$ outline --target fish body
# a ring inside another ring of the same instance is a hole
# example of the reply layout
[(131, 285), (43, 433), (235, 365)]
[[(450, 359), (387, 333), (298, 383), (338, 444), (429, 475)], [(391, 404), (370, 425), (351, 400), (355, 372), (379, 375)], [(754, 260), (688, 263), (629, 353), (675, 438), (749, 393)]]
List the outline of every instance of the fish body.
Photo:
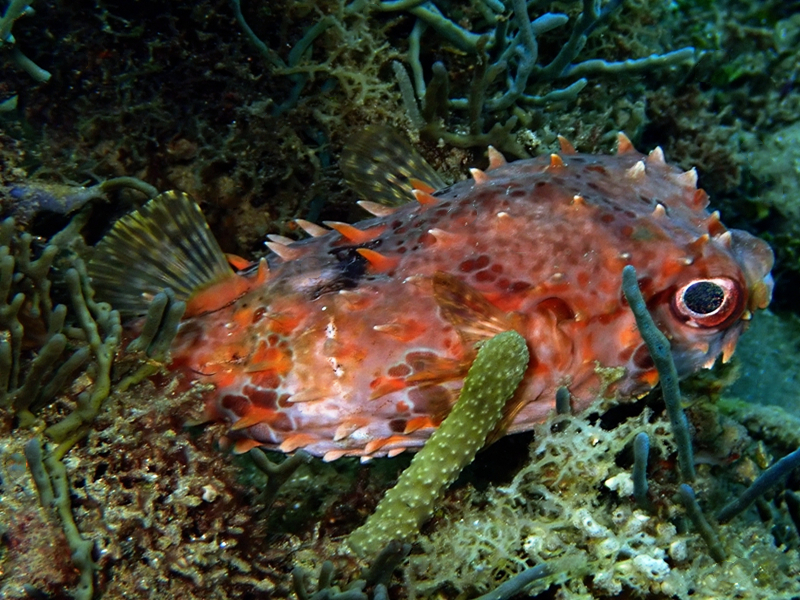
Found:
[[(635, 266), (642, 292), (657, 325), (667, 335), (681, 376), (712, 365), (720, 354), (727, 360), (753, 311), (765, 307), (770, 300), (772, 252), (764, 242), (742, 231), (726, 229), (707, 207), (707, 195), (696, 187), (696, 174), (667, 165), (659, 148), (648, 156), (638, 153), (622, 137), (620, 152), (612, 156), (577, 154), (567, 145), (560, 155), (507, 163), (495, 152), (488, 172), (475, 171), (472, 179), (435, 191), (419, 184), (415, 201), (392, 209), (371, 208), (380, 215), (353, 225), (330, 223), (331, 231), (308, 225), (315, 237), (297, 242), (278, 238), (269, 245), (278, 253), (268, 261), (235, 274), (219, 266), (214, 283), (188, 295), (190, 311), (171, 348), (171, 367), (195, 381), (214, 384), (205, 404), (210, 417), (231, 423), (228, 437), (239, 452), (258, 445), (290, 452), (301, 448), (330, 460), (349, 455), (365, 457), (389, 455), (420, 447), (451, 410), (480, 341), (513, 328), (526, 339), (531, 357), (524, 379), (505, 411), (499, 434), (529, 430), (553, 409), (557, 388), (566, 387), (578, 412), (602, 394), (628, 399), (642, 395), (656, 384), (658, 376), (620, 289), (623, 266)], [(101, 290), (112, 276), (95, 267), (93, 276)], [(173, 194), (173, 201), (189, 202), (185, 196)], [(113, 262), (105, 250), (100, 262)]]

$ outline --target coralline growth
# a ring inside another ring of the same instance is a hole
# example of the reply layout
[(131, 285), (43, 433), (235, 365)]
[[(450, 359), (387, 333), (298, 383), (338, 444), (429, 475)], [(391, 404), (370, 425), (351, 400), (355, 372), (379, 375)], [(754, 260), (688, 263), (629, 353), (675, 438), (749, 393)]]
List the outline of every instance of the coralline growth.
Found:
[(62, 461), (51, 455), (45, 459), (39, 438), (33, 438), (25, 446), (25, 456), (37, 489), (42, 507), (47, 511), (54, 509), (62, 523), (64, 533), (72, 555), (72, 562), (80, 574), (79, 583), (72, 596), (77, 600), (91, 600), (94, 591), (93, 578), (94, 562), (92, 558), (93, 543), (82, 537), (75, 522), (71, 507), (69, 486), (66, 469)]
[[(606, 428), (601, 425), (607, 407), (598, 404), (579, 416), (555, 415), (536, 429), (529, 460), (508, 485), (492, 487), (485, 492), (465, 490), (441, 509), (452, 518), (441, 521), (435, 531), (418, 539), (419, 552), (412, 554), (404, 574), (415, 597), (431, 597), (441, 590), (454, 588), (469, 597), (492, 588), (497, 581), (539, 565), (560, 561), (555, 580), (535, 584), (529, 595), (534, 596), (555, 582), (563, 598), (592, 598), (627, 594), (643, 597), (704, 598), (726, 596), (738, 590), (749, 598), (767, 599), (798, 592), (797, 545), (782, 546), (770, 533), (770, 524), (754, 518), (739, 520), (726, 527), (721, 540), (712, 521), (702, 532), (696, 527), (702, 514), (695, 499), (686, 510), (682, 505), (693, 492), (678, 485), (668, 459), (676, 450), (667, 420), (645, 408), (643, 413)], [(651, 439), (656, 458), (649, 469), (652, 510), (640, 510), (632, 498), (634, 486), (627, 463), (633, 440), (644, 431)], [(725, 476), (701, 467), (696, 485), (704, 491), (706, 506), (731, 492)], [(713, 560), (728, 556), (722, 566)]]
[[(483, 0), (479, 3), (486, 29), (482, 35), (468, 31), (446, 17), (433, 3), (400, 0), (377, 3), (378, 9), (385, 11), (408, 10), (417, 20), (409, 40), (407, 59), (412, 75), (399, 62), (393, 65), (408, 115), (413, 125), (423, 133), (457, 147), (494, 145), (503, 151), (526, 157), (526, 152), (512, 134), (528, 109), (563, 101), (573, 101), (588, 83), (587, 77), (603, 74), (633, 73), (690, 62), (694, 59), (694, 49), (689, 47), (643, 58), (614, 62), (597, 59), (574, 63), (584, 47), (588, 36), (622, 5), (621, 0), (583, 0), (582, 9), (566, 42), (550, 62), (540, 65), (539, 39), (542, 35), (567, 24), (570, 19), (566, 14), (546, 12), (532, 21), (529, 15), (529, 3), (524, 0), (513, 0), (504, 3), (497, 0)], [(444, 64), (439, 61), (432, 66), (433, 77), (426, 85), (420, 60), (420, 38), (428, 28), (461, 50), (475, 57), (475, 66), (467, 98), (451, 98), (449, 92), (450, 77)], [(466, 131), (449, 131), (450, 110), (466, 111)], [(537, 94), (543, 87), (571, 80), (565, 87)], [(365, 4), (365, 0), (357, 0), (351, 6)]]
[[(86, 435), (112, 389), (120, 392), (155, 371), (165, 356), (185, 306), (168, 290), (156, 296), (146, 317), (142, 335), (129, 346), (131, 353), (138, 348), (147, 360), (121, 381), (112, 382), (112, 367), (120, 345), (121, 326), (119, 313), (104, 303), (96, 302), (81, 254), (85, 250), (80, 232), (89, 218), (88, 202), (117, 187), (131, 187), (147, 193), (151, 188), (139, 180), (121, 178), (90, 188), (69, 188), (65, 186), (41, 186), (31, 183), (14, 187), (11, 192), (19, 191), (13, 209), (23, 222), (32, 217), (40, 210), (57, 214), (76, 212), (66, 227), (45, 242), (26, 232), (19, 231), (17, 220), (11, 216), (0, 223), (0, 410), (16, 418), (17, 428), (40, 431), (25, 446), (25, 455), (45, 512), (60, 523), (71, 550), (72, 562), (81, 574), (76, 598), (92, 598), (94, 563), (91, 557), (93, 544), (82, 537), (72, 515), (66, 467), (62, 460), (67, 452)], [(73, 398), (66, 414), (49, 423), (57, 412), (45, 410), (65, 394)], [(84, 378), (78, 392), (70, 390), (78, 378)], [(57, 304), (52, 298), (67, 296), (69, 303)]]
[(372, 588), (371, 600), (388, 600), (388, 586), (393, 572), (409, 553), (411, 549), (411, 544), (402, 544), (397, 541), (391, 541), (381, 552), (369, 568), (363, 572), (358, 579), (349, 583), (345, 590), (341, 591), (333, 584), (334, 566), (331, 561), (325, 561), (321, 566), (315, 593), (310, 594), (306, 585), (306, 573), (298, 567), (293, 570), (292, 575), (294, 590), (298, 600), (367, 600), (371, 596), (364, 592), (365, 588)]
[(652, 512), (654, 508), (648, 497), (647, 467), (650, 445), (649, 435), (645, 432), (639, 432), (634, 439), (634, 463), (632, 475), (633, 489), (633, 494), (639, 508), (648, 512)]
[(794, 470), (800, 467), (800, 447), (793, 452), (785, 456), (767, 469), (736, 499), (725, 506), (717, 515), (717, 520), (722, 523), (730, 521), (734, 517), (745, 510), (758, 499), (777, 486)]
[[(68, 227), (52, 238), (34, 260), (33, 237), (27, 233), (17, 234), (14, 218), (5, 219), (0, 226), (0, 327), (6, 334), (0, 341), (0, 407), (12, 409), (23, 425), (30, 425), (35, 421), (34, 412), (49, 404), (92, 356), (96, 378), (93, 404), (98, 406), (107, 393), (105, 381), (110, 377), (110, 362), (118, 343), (121, 330), (118, 314), (107, 306), (94, 303), (83, 263), (69, 248), (88, 215), (82, 214), (75, 217)], [(50, 296), (53, 265), (59, 254), (67, 265), (64, 274), (78, 327), (68, 321), (68, 307), (63, 304), (54, 304)], [(52, 438), (63, 441), (79, 427), (67, 425), (76, 418), (71, 415), (48, 431)], [(41, 346), (37, 355), (28, 361), (23, 354), (23, 339), (27, 335), (39, 340)], [(65, 360), (61, 359), (67, 348), (88, 341), (88, 346), (77, 347)], [(40, 329), (44, 331), (44, 336), (36, 332)]]
[[(96, 415), (109, 392), (111, 363), (119, 342), (121, 331), (118, 313), (93, 301), (83, 262), (70, 248), (89, 213), (84, 212), (73, 218), (72, 222), (39, 251), (34, 260), (33, 237), (28, 233), (17, 233), (14, 218), (8, 218), (0, 224), (0, 327), (5, 335), (0, 340), (0, 408), (10, 410), (18, 419), (21, 427), (32, 427), (38, 422), (35, 413), (51, 403), (78, 374), (91, 369), (95, 384), (79, 395), (76, 410), (46, 429), (46, 437), (59, 443), (58, 447), (44, 456), (40, 439), (36, 436), (25, 446), (25, 454), (43, 506), (47, 511), (52, 507), (60, 520), (72, 553), (72, 561), (81, 574), (76, 598), (91, 599), (93, 588), (92, 544), (81, 537), (72, 515), (66, 469), (61, 460), (65, 452), (86, 433), (85, 427)], [(68, 265), (64, 275), (74, 311), (70, 314), (66, 305), (52, 303), (51, 292), (54, 263), (60, 257)], [(39, 341), (39, 352), (31, 359), (24, 349), (25, 339)]]
[[(455, 7), (442, 9), (434, 2), (423, 0), (354, 1), (342, 7), (338, 15), (327, 15), (318, 20), (294, 45), (285, 60), (257, 36), (243, 16), (239, 0), (232, 0), (237, 21), (250, 43), (263, 58), (271, 72), (288, 76), (294, 84), (287, 98), (273, 109), (273, 115), (281, 114), (298, 104), (309, 78), (302, 65), (315, 41), (332, 27), (343, 29), (342, 19), (358, 15), (404, 13), (416, 19), (408, 41), (405, 65), (394, 60), (392, 67), (409, 121), (423, 136), (460, 148), (493, 146), (518, 157), (528, 156), (528, 152), (517, 138), (521, 127), (529, 123), (531, 110), (564, 101), (574, 101), (593, 76), (632, 74), (694, 62), (695, 50), (690, 47), (619, 61), (592, 59), (576, 62), (590, 35), (605, 23), (622, 5), (622, 0), (582, 0), (582, 8), (566, 40), (551, 60), (543, 63), (540, 41), (543, 36), (564, 28), (573, 20), (561, 12), (545, 12), (532, 20), (529, 13), (535, 5), (524, 0), (479, 0), (464, 11), (470, 15), (471, 28), (462, 26)], [(450, 86), (455, 82), (443, 61), (436, 61), (430, 66), (423, 64), (422, 50), (428, 41), (432, 45), (446, 44), (463, 56), (472, 74), (464, 97), (452, 96)], [(426, 80), (426, 69), (433, 74)]]

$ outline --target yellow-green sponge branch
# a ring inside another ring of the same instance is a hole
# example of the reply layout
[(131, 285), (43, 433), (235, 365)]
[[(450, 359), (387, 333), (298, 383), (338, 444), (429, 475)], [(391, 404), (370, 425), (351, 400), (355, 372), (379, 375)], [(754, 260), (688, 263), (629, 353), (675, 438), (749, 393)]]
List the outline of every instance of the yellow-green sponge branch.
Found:
[(421, 525), (430, 517), (436, 501), (466, 465), (470, 463), (500, 419), (503, 408), (519, 385), (529, 360), (529, 354), (525, 340), (514, 330), (497, 335), (483, 344), (467, 376), (459, 399), (450, 414), (433, 434), (400, 477), (396, 485), (388, 491), (366, 523), (348, 537), (347, 544), (361, 556), (376, 554), (391, 540), (404, 541), (417, 534)]

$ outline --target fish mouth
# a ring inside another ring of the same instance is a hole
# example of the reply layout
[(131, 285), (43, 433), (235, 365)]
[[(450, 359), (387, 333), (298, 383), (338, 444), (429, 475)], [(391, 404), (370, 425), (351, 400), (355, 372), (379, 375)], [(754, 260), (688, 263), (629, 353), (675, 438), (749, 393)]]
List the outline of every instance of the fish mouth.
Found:
[(735, 349), (738, 340), (746, 326), (745, 320), (734, 324), (722, 332), (709, 333), (708, 337), (702, 340), (680, 340), (673, 338), (671, 352), (678, 376), (680, 380), (694, 373), (699, 369), (712, 368), (721, 354), (723, 363), (728, 363)]
[(739, 230), (730, 230), (731, 238), (731, 250), (743, 272), (748, 291), (748, 303), (746, 308), (751, 312), (766, 308), (770, 303), (774, 286), (771, 270), (774, 264), (774, 253), (768, 244), (759, 238), (745, 231)]

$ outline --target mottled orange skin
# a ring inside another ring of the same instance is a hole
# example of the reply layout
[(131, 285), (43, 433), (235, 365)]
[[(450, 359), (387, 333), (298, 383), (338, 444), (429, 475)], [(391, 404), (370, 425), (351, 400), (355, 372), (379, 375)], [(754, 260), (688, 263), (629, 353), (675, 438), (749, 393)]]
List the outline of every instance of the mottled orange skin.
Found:
[[(505, 432), (525, 431), (552, 411), (557, 387), (568, 386), (575, 411), (587, 407), (605, 388), (597, 367), (626, 369), (605, 393), (629, 399), (648, 391), (658, 380), (621, 291), (621, 271), (627, 263), (635, 266), (644, 296), (657, 323), (670, 340), (681, 375), (711, 364), (720, 353), (730, 354), (750, 312), (768, 304), (772, 255), (766, 244), (745, 233), (728, 231), (706, 209), (706, 194), (696, 189), (692, 176), (664, 163), (659, 150), (648, 158), (628, 148), (618, 156), (564, 155), (559, 161), (544, 157), (502, 165), (488, 172), (486, 181), (464, 181), (436, 193), (436, 203), (409, 203), (389, 215), (355, 224), (368, 234), (357, 244), (335, 231), (287, 246), (296, 257), (271, 260), (269, 277), (226, 307), (185, 320), (173, 348), (174, 367), (215, 388), (206, 401), (209, 415), (232, 423), (230, 438), (241, 452), (257, 444), (289, 452), (301, 448), (330, 460), (344, 455), (379, 456), (420, 447), (451, 409), (475, 352), (475, 342), (513, 327), (527, 339), (532, 358), (524, 380), (506, 414)], [(726, 277), (741, 290), (731, 317), (715, 327), (697, 327), (676, 317), (671, 304), (675, 290), (697, 278)], [(253, 282), (256, 274), (244, 272), (238, 281)]]

